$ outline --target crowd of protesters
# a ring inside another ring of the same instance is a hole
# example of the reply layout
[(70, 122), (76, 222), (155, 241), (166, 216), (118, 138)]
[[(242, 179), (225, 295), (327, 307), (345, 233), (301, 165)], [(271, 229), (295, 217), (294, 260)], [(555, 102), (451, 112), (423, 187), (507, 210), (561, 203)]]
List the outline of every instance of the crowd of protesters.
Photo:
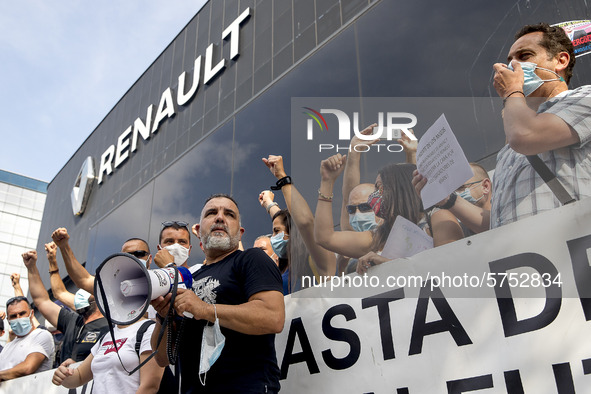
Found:
[[(284, 325), (283, 296), (302, 289), (302, 276), (326, 280), (342, 273), (368, 274), (372, 266), (391, 260), (381, 255), (397, 217), (404, 217), (431, 236), (435, 247), (560, 206), (561, 202), (541, 179), (526, 157), (538, 155), (577, 201), (591, 195), (590, 125), (591, 109), (583, 98), (591, 97), (591, 86), (567, 90), (574, 63), (573, 46), (561, 29), (542, 24), (522, 28), (508, 54), (508, 64), (494, 64), (494, 86), (504, 101), (503, 123), (508, 143), (499, 153), (494, 182), (482, 166), (471, 162), (472, 176), (447, 198), (424, 210), (420, 194), (427, 181), (416, 169), (416, 141), (406, 136), (398, 141), (405, 149), (406, 163), (390, 163), (376, 170), (373, 183), (363, 183), (359, 173), (363, 155), (372, 154), (354, 149), (355, 145), (376, 143), (354, 137), (348, 154), (326, 157), (319, 165), (318, 198), (312, 208), (285, 171), (283, 156), (270, 155), (261, 160), (276, 180), (273, 190), (262, 190), (257, 198), (269, 219), (270, 230), (257, 237), (253, 246), (240, 244), (243, 229), (237, 203), (231, 196), (214, 195), (206, 201), (198, 223), (189, 228), (189, 222), (175, 221), (163, 222), (156, 254), (152, 256), (148, 243), (133, 233), (120, 250), (135, 256), (147, 267), (186, 266), (194, 277), (193, 289), (181, 290), (173, 305), (178, 315), (190, 311), (192, 320), (170, 315), (171, 295), (154, 300), (149, 315), (130, 325), (116, 325), (113, 338), (95, 300), (94, 278), (75, 257), (66, 228), (56, 229), (45, 246), (52, 292), (58, 303), (51, 300), (37, 268), (37, 253), (32, 250), (21, 255), (28, 274), (30, 295), (37, 311), (56, 329), (53, 335), (37, 321), (29, 300), (21, 293), (18, 274), (11, 277), (16, 296), (7, 301), (5, 315), (10, 325), (10, 340), (0, 354), (0, 382), (57, 367), (53, 383), (74, 388), (95, 378), (94, 392), (165, 392), (177, 384), (171, 366), (170, 349), (180, 359), (181, 391), (189, 392), (199, 385), (227, 392), (278, 392), (279, 384), (273, 337)], [(188, 266), (192, 233), (197, 237), (206, 257), (202, 264)], [(74, 294), (67, 291), (59, 273), (56, 255), (58, 248), (71, 280), (81, 289)], [(202, 359), (211, 333), (219, 358)], [(342, 176), (342, 206), (333, 207), (335, 183)], [(147, 359), (146, 365), (130, 378), (125, 372)], [(174, 337), (188, 344), (175, 350)], [(209, 380), (200, 382), (203, 363)], [(147, 357), (159, 346), (163, 348), (152, 360)], [(278, 193), (283, 195), (284, 208), (275, 200)], [(340, 211), (340, 223), (334, 224), (335, 209)], [(168, 338), (161, 343), (160, 330), (167, 331)], [(372, 136), (374, 124), (361, 132)], [(218, 350), (217, 336), (225, 338)], [(56, 332), (61, 336), (56, 352)], [(525, 98), (544, 98), (533, 102)], [(82, 362), (76, 370), (70, 366)]]

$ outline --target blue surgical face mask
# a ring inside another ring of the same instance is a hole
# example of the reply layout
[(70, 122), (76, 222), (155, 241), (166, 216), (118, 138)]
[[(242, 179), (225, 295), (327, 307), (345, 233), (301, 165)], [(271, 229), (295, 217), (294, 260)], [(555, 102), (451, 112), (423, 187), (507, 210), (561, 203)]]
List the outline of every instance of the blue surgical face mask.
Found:
[(270, 238), (271, 242), (271, 245), (274, 252), (279, 258), (286, 258), (287, 256), (287, 247), (288, 239), (284, 239), (284, 232), (281, 232), (276, 235), (275, 235)]
[[(217, 315), (217, 310), (214, 305), (215, 320), (213, 326), (206, 325), (203, 330), (200, 356), (199, 371), (199, 378), (202, 385), (205, 386), (206, 380), (206, 373), (218, 359), (225, 345), (225, 337), (221, 332), (219, 321)], [(202, 374), (204, 374), (202, 381)]]
[[(555, 72), (551, 70), (545, 68), (539, 67), (534, 63), (530, 62), (519, 62), (521, 66), (524, 73), (524, 79), (523, 92), (527, 97), (531, 94), (536, 90), (545, 82), (556, 81), (560, 81), (564, 82), (563, 78)], [(558, 78), (543, 80), (534, 72), (536, 68), (550, 72), (556, 75)], [(514, 70), (510, 62), (507, 69)]]
[(370, 231), (374, 229), (378, 226), (375, 219), (375, 215), (373, 210), (368, 212), (361, 212), (357, 211), (354, 215), (349, 215), (349, 220), (350, 224), (355, 231), (358, 232)]
[(8, 321), (12, 330), (17, 336), (22, 337), (28, 334), (33, 328), (31, 322), (30, 316), (11, 320)]
[[(456, 193), (458, 196), (471, 203), (471, 204), (475, 204), (479, 201), (485, 196), (483, 194), (479, 199), (475, 199), (472, 195), (470, 191), (471, 187), (469, 187), (460, 192), (461, 193)], [(472, 186), (475, 187), (479, 185), (477, 185)]]

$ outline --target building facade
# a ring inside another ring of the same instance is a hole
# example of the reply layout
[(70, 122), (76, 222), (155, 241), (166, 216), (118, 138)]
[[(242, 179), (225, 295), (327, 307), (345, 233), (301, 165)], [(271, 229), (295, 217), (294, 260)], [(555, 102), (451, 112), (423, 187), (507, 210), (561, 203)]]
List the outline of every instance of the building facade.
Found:
[[(14, 273), (21, 275), (20, 283), (25, 296), (28, 290), (27, 270), (22, 261), (21, 254), (25, 252), (36, 248), (46, 199), (47, 183), (17, 174), (0, 170), (0, 303), (4, 308), (7, 300), (15, 295), (10, 276)], [(0, 341), (5, 341), (5, 336)]]
[[(416, 134), (424, 132), (443, 111), (446, 103), (459, 103), (465, 107), (450, 109), (448, 119), (469, 160), (494, 165), (494, 156), (504, 143), (504, 133), (499, 126), (501, 105), (492, 85), (493, 63), (504, 62), (515, 32), (524, 24), (545, 21), (552, 23), (589, 18), (589, 9), (583, 0), (544, 3), (536, 1), (497, 1), (401, 2), (389, 0), (217, 0), (208, 2), (118, 102), (48, 186), (47, 206), (43, 218), (38, 253), (54, 228), (68, 227), (75, 255), (92, 273), (108, 255), (118, 251), (125, 240), (132, 237), (145, 238), (155, 254), (162, 221), (181, 220), (196, 224), (205, 199), (213, 193), (230, 193), (239, 203), (246, 232), (242, 241), (249, 248), (258, 235), (271, 232), (270, 220), (258, 201), (258, 194), (276, 182), (260, 159), (274, 153), (284, 156), (288, 172), (314, 210), (319, 179), (319, 160), (330, 153), (302, 150), (292, 142), (300, 137), (292, 126), (303, 98), (355, 98), (361, 103), (363, 124), (371, 124), (376, 114), (363, 105), (377, 98), (395, 98), (402, 112), (417, 111)], [(571, 85), (578, 86), (591, 83), (590, 56), (579, 57)], [(369, 161), (362, 167), (362, 180), (373, 183), (377, 168)], [(477, 115), (482, 107), (491, 107), (496, 115), (494, 121)], [(190, 265), (204, 259), (198, 247), (193, 248)], [(404, 154), (386, 156), (388, 161), (404, 162)], [(416, 103), (412, 109), (402, 109), (403, 103)], [(40, 270), (48, 284), (47, 270)], [(431, 107), (442, 106), (430, 112), (423, 106)]]

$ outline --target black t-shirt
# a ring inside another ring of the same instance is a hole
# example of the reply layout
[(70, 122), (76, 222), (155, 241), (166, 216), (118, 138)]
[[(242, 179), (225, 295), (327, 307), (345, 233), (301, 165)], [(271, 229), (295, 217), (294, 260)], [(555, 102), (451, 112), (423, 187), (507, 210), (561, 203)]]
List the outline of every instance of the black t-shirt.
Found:
[(64, 335), (61, 349), (60, 360), (60, 364), (69, 358), (73, 358), (76, 362), (84, 360), (90, 353), (91, 348), (104, 333), (108, 332), (108, 327), (106, 318), (97, 319), (85, 325), (82, 316), (63, 307), (59, 314), (57, 327)]
[[(186, 393), (255, 393), (276, 392), (280, 389), (279, 380), (280, 373), (277, 363), (274, 342), (275, 334), (257, 335), (247, 335), (222, 327), (221, 332), (226, 338), (224, 347), (219, 358), (207, 373), (205, 386), (201, 385), (198, 375), (202, 334), (205, 320), (185, 319), (179, 350), (179, 358), (181, 373), (181, 392)], [(211, 304), (239, 305), (247, 302), (250, 297), (258, 292), (274, 290), (282, 293), (282, 282), (279, 270), (273, 261), (261, 249), (255, 248), (243, 252), (237, 251), (215, 264), (203, 266), (193, 274), (193, 290), (204, 301)]]

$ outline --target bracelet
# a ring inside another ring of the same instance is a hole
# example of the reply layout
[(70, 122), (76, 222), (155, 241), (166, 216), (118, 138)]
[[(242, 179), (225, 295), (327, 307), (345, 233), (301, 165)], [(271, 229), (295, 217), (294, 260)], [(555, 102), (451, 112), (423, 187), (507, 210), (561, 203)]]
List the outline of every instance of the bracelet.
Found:
[(51, 270), (47, 271), (49, 272), (49, 275), (51, 275), (55, 273), (59, 273), (59, 269), (55, 269), (57, 270)]
[(332, 194), (331, 192), (330, 196), (326, 196), (320, 192), (320, 189), (318, 189), (318, 196), (321, 198), (327, 201), (332, 201), (332, 199), (334, 196), (333, 192)]
[(292, 181), (290, 176), (285, 176), (277, 181), (275, 186), (271, 186), (270, 189), (273, 190), (281, 190), (283, 186), (290, 184), (292, 184)]
[(447, 210), (453, 207), (455, 203), (457, 198), (457, 194), (455, 193), (451, 193), (447, 202), (439, 207), (441, 209), (445, 209)]
[(172, 267), (176, 267), (176, 264), (173, 262), (172, 262), (168, 264), (164, 267), (167, 268)]
[(215, 302), (214, 304), (212, 304), (214, 308), (214, 322), (213, 320), (214, 324), (217, 319), (218, 319), (217, 314), (217, 310)]
[(158, 321), (160, 324), (161, 325), (162, 325), (165, 319), (165, 318), (160, 315), (157, 313), (156, 312), (156, 317)]
[(516, 93), (519, 93), (523, 95), (525, 99), (525, 97), (526, 97), (523, 91), (521, 91), (517, 90), (512, 92), (503, 99), (503, 106), (504, 108), (507, 99), (512, 95)]
[(327, 202), (332, 203), (332, 199), (327, 199), (320, 197), (318, 199), (319, 201), (323, 201)]
[(265, 208), (268, 213), (270, 213), (270, 209), (274, 206), (279, 206), (279, 204), (275, 202), (271, 202), (273, 203), (268, 204), (266, 208)]

